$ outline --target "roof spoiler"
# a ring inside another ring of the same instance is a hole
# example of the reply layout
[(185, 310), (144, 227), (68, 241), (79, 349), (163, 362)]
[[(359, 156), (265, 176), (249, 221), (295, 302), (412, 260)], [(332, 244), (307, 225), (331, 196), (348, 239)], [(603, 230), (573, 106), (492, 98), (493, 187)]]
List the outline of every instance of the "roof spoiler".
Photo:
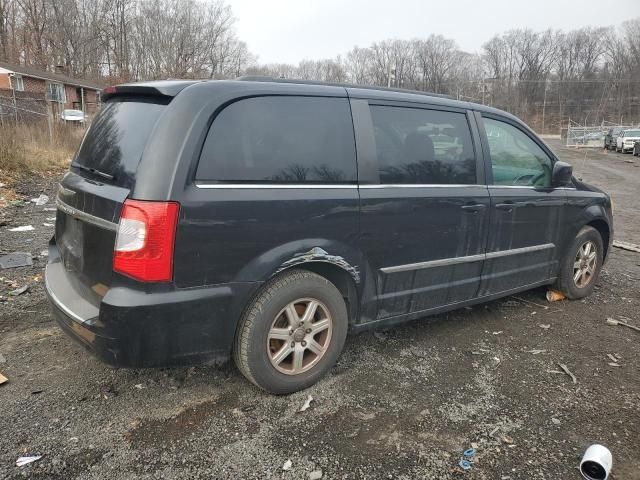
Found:
[(158, 81), (122, 84), (108, 87), (102, 90), (101, 95), (101, 99), (105, 101), (115, 96), (139, 95), (146, 96), (156, 96), (170, 98), (174, 97), (184, 89), (189, 86), (199, 82), (195, 80), (166, 80), (162, 81)]

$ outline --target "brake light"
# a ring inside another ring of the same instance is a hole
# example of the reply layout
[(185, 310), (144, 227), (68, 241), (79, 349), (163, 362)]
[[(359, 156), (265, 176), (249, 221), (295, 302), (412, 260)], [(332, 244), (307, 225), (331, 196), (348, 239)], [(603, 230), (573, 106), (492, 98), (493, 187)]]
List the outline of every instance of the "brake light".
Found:
[(130, 200), (126, 200), (123, 206), (119, 223), (114, 251), (113, 270), (141, 281), (158, 282), (171, 281), (173, 273), (173, 255), (176, 225), (180, 206), (178, 202), (165, 202)]

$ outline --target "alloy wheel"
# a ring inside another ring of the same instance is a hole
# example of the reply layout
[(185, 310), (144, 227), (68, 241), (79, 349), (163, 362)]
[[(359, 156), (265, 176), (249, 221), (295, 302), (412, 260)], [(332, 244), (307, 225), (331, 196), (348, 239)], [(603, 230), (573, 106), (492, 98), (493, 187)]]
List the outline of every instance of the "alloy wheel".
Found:
[(327, 307), (317, 299), (309, 298), (301, 298), (289, 303), (278, 313), (273, 321), (267, 336), (267, 353), (273, 367), (280, 372), (289, 375), (296, 375), (307, 371), (317, 364), (325, 354), (330, 345), (333, 326), (333, 320)]
[(597, 248), (594, 242), (588, 239), (578, 250), (574, 261), (573, 274), (573, 280), (577, 288), (585, 288), (591, 282), (595, 275), (597, 264)]

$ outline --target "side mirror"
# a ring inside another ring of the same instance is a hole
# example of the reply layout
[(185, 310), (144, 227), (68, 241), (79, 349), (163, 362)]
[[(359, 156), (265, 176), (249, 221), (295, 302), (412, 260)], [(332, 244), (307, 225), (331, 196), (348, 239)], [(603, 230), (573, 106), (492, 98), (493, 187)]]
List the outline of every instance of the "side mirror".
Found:
[(572, 175), (573, 171), (572, 166), (565, 162), (558, 161), (553, 165), (552, 178), (552, 186), (553, 188), (570, 186), (572, 183)]

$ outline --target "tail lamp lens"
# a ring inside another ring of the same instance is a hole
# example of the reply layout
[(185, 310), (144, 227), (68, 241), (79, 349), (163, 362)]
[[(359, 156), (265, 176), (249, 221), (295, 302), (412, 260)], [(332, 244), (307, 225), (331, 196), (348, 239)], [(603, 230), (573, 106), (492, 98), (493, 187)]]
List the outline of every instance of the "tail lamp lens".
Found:
[(123, 206), (119, 223), (114, 253), (113, 266), (115, 271), (141, 281), (156, 282), (171, 281), (173, 274), (173, 254), (176, 228), (179, 210), (179, 204), (175, 202), (163, 202), (132, 200), (126, 200)]

